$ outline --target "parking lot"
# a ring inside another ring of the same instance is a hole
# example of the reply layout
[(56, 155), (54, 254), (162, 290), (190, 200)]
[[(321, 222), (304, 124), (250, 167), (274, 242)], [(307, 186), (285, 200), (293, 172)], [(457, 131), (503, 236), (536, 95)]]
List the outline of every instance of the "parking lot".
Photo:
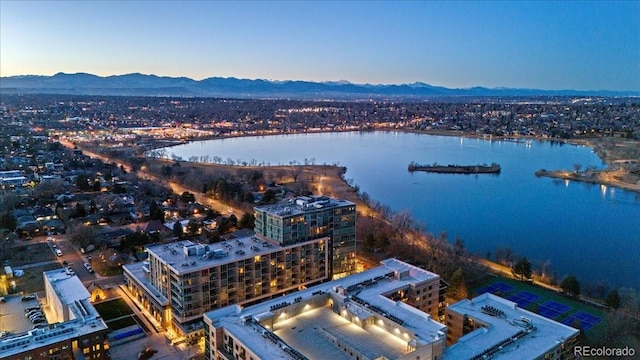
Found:
[[(12, 334), (23, 332), (31, 329), (35, 326), (29, 319), (25, 317), (25, 309), (27, 308), (39, 306), (39, 300), (34, 300), (22, 301), (22, 295), (7, 295), (5, 298), (5, 303), (0, 303), (0, 331), (6, 331)], [(46, 309), (41, 308), (46, 316)], [(41, 324), (47, 324), (46, 322)]]

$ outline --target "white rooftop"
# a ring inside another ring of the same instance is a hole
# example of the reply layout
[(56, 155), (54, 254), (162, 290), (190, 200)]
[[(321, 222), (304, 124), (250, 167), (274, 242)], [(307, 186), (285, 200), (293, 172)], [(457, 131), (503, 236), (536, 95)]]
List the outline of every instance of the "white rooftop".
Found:
[(310, 196), (300, 196), (293, 198), (284, 200), (276, 204), (258, 206), (254, 208), (273, 215), (282, 216), (298, 215), (310, 211), (314, 211), (327, 208), (356, 205), (354, 203), (346, 200), (332, 198), (325, 196)]
[(69, 275), (65, 269), (57, 269), (45, 272), (44, 271), (44, 276), (48, 279), (61, 302), (66, 305), (74, 304), (74, 301), (85, 300), (91, 297), (88, 291), (76, 275)]
[[(489, 293), (485, 293), (471, 300), (463, 300), (448, 307), (449, 310), (469, 317), (486, 324), (487, 328), (480, 328), (468, 333), (447, 349), (444, 355), (444, 359), (470, 359), (510, 338), (518, 338), (497, 351), (491, 358), (498, 360), (519, 360), (527, 358), (533, 359), (545, 354), (551, 349), (578, 333), (576, 329), (554, 321), (518, 307), (515, 303)], [(498, 316), (492, 315), (482, 309), (487, 306), (491, 307), (498, 311)]]
[(8, 357), (52, 344), (71, 339), (75, 339), (97, 332), (106, 330), (107, 326), (99, 314), (88, 300), (90, 296), (87, 290), (77, 276), (68, 274), (63, 270), (58, 269), (44, 272), (44, 276), (51, 282), (54, 291), (63, 303), (69, 307), (75, 316), (75, 319), (61, 323), (51, 324), (46, 328), (35, 329), (21, 333), (10, 335), (1, 339), (0, 344), (0, 358)]
[(136, 262), (124, 265), (123, 264), (123, 269), (127, 272), (133, 275), (133, 277), (147, 292), (151, 294), (158, 303), (162, 306), (168, 305), (168, 299), (159, 292), (150, 282), (145, 274), (145, 267), (149, 268), (145, 260), (144, 262)]
[[(223, 264), (267, 254), (277, 251), (300, 246), (304, 244), (318, 242), (324, 240), (328, 240), (328, 238), (321, 238), (307, 241), (287, 246), (283, 246), (273, 241), (257, 236), (251, 236), (243, 238), (205, 245), (186, 240), (168, 244), (149, 245), (146, 249), (150, 256), (155, 256), (164, 262), (174, 272), (180, 274), (203, 270)], [(328, 246), (328, 242), (325, 242), (326, 246)]]
[(107, 329), (107, 326), (101, 318), (93, 318), (89, 319), (76, 319), (62, 323), (50, 324), (48, 328), (43, 328), (31, 330), (2, 338), (0, 342), (0, 353), (2, 357), (15, 355), (45, 346), (49, 343), (53, 344), (73, 338), (76, 338)]
[[(427, 314), (400, 301), (396, 302), (383, 295), (398, 289), (405, 288), (414, 283), (438, 277), (437, 275), (394, 259), (382, 261), (381, 266), (340, 279), (317, 285), (310, 288), (244, 308), (235, 305), (205, 313), (205, 317), (214, 323), (216, 327), (223, 327), (232, 333), (261, 358), (269, 359), (281, 357), (290, 358), (283, 349), (291, 347), (310, 359), (341, 359), (345, 357), (322, 333), (334, 336), (372, 358), (383, 355), (389, 358), (398, 358), (405, 354), (408, 341), (419, 346), (445, 340), (447, 327), (435, 321)], [(363, 328), (325, 306), (326, 301), (332, 304), (345, 304), (341, 311), (345, 311), (362, 321), (373, 318), (373, 323)], [(284, 343), (274, 342), (264, 331), (271, 332), (258, 323), (268, 324), (272, 318), (277, 324), (274, 334)], [(298, 315), (282, 317), (282, 311), (303, 309)], [(403, 278), (398, 271), (404, 273)]]

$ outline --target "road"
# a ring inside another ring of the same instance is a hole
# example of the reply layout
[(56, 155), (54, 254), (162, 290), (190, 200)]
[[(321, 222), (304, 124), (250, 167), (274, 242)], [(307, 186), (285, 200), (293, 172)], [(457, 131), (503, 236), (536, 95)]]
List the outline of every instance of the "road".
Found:
[(65, 260), (67, 264), (66, 266), (72, 269), (78, 277), (83, 283), (96, 280), (96, 275), (89, 272), (83, 265), (85, 262), (89, 262), (79, 251), (74, 248), (70, 241), (67, 240), (66, 235), (56, 235), (52, 236), (48, 236), (46, 241), (50, 248), (55, 253), (56, 248), (62, 252), (62, 256), (57, 257), (57, 260), (63, 267)]
[[(187, 188), (177, 183), (169, 181), (169, 182), (147, 171), (141, 170), (137, 170), (135, 173), (137, 177), (157, 183), (167, 183), (167, 184), (175, 194), (181, 194), (185, 192), (191, 192), (195, 197), (198, 203), (208, 206), (222, 214), (231, 215), (229, 214), (234, 214), (239, 218), (244, 212), (243, 210), (230, 206), (219, 201), (208, 197), (196, 190)], [(129, 172), (132, 171), (131, 167), (118, 159), (113, 159), (108, 157), (88, 150), (83, 148), (82, 150), (84, 154), (92, 158), (98, 159), (108, 164), (113, 163)], [(64, 140), (60, 140), (61, 144), (68, 148), (73, 149), (75, 145), (68, 141)]]
[[(122, 275), (104, 277), (95, 272), (91, 274), (82, 264), (87, 263), (92, 264), (89, 258), (90, 254), (83, 254), (74, 247), (64, 234), (60, 235), (51, 235), (44, 237), (37, 237), (28, 242), (24, 241), (18, 241), (13, 246), (21, 246), (25, 244), (44, 243), (48, 245), (50, 249), (55, 255), (55, 248), (60, 249), (62, 253), (61, 257), (56, 256), (55, 260), (34, 263), (16, 267), (16, 269), (25, 269), (51, 263), (58, 263), (61, 267), (65, 267), (64, 260), (84, 284), (88, 285), (94, 282), (104, 287), (113, 287), (118, 285), (124, 283), (124, 279)], [(53, 244), (56, 246), (54, 249)]]

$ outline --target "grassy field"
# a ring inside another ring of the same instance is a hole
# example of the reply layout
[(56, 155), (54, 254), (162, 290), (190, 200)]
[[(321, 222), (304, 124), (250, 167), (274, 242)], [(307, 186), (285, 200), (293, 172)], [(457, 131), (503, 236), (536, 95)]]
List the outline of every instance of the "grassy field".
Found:
[(127, 315), (133, 314), (133, 312), (127, 304), (122, 298), (117, 299), (96, 304), (94, 306), (103, 319), (106, 321)]
[(9, 260), (10, 265), (14, 267), (19, 267), (25, 265), (47, 261), (55, 260), (56, 258), (49, 246), (44, 243), (35, 243), (12, 248)]
[(524, 309), (537, 313), (538, 307), (542, 304), (550, 300), (570, 307), (570, 310), (553, 319), (560, 322), (568, 318), (572, 315), (581, 311), (594, 315), (602, 319), (602, 321), (589, 330), (590, 333), (596, 333), (601, 331), (606, 318), (606, 311), (590, 306), (566, 297), (561, 294), (535, 286), (507, 278), (497, 277), (471, 290), (469, 294), (473, 297), (478, 295), (477, 291), (481, 288), (496, 283), (502, 283), (512, 286), (513, 290), (503, 293), (496, 293), (496, 295), (506, 298), (521, 291), (526, 291), (541, 297), (530, 304), (525, 306)]
[(57, 263), (53, 263), (35, 267), (33, 267), (24, 269), (24, 275), (20, 277), (14, 277), (16, 284), (16, 292), (29, 293), (33, 293), (43, 291), (45, 290), (43, 276), (43, 272), (56, 269), (61, 269), (61, 265)]

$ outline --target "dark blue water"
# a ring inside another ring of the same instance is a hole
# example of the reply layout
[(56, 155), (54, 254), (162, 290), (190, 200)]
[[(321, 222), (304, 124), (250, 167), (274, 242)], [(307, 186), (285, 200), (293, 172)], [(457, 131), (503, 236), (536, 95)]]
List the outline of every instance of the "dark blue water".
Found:
[[(533, 172), (543, 168), (550, 170), (563, 169), (572, 170), (575, 164), (602, 168), (603, 164), (591, 148), (551, 142), (533, 141), (529, 143), (523, 142), (495, 141), (394, 132), (352, 132), (236, 138), (191, 143), (168, 149), (168, 153), (188, 159), (192, 156), (218, 156), (222, 158), (275, 165), (314, 159), (316, 164), (337, 164), (348, 167), (345, 177), (351, 179), (373, 198), (398, 210), (406, 209), (427, 225), (428, 231), (437, 234), (446, 231), (451, 241), (458, 235), (470, 251), (483, 255), (499, 246), (509, 247), (536, 263), (549, 262), (559, 278), (571, 272), (584, 282), (601, 282), (615, 286), (632, 286), (640, 290), (640, 276), (637, 269), (640, 262), (640, 198), (637, 194), (610, 187), (536, 177)], [(501, 175), (476, 175), (409, 173), (406, 168), (411, 161), (426, 164), (466, 164), (499, 163), (502, 167)]]

